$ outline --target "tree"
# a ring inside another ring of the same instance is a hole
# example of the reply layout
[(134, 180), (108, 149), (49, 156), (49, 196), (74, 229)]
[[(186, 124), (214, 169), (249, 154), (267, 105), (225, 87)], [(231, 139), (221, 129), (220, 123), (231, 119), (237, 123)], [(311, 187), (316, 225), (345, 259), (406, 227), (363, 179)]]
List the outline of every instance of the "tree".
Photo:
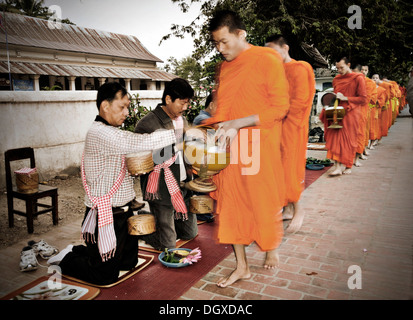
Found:
[[(198, 17), (187, 26), (172, 25), (170, 34), (166, 35), (162, 40), (166, 39), (171, 36), (183, 37), (189, 35), (193, 37), (196, 49), (192, 55), (196, 60), (208, 56), (213, 50), (207, 28), (208, 20), (217, 9), (230, 9), (239, 13), (246, 24), (249, 42), (255, 45), (263, 45), (267, 36), (276, 33), (280, 33), (284, 35), (290, 40), (292, 56), (297, 59), (312, 62), (302, 48), (303, 43), (318, 49), (332, 66), (338, 57), (347, 56), (355, 64), (368, 64), (371, 70), (382, 75), (385, 74), (390, 78), (400, 83), (407, 83), (407, 72), (413, 63), (413, 35), (412, 31), (413, 17), (413, 5), (405, 0), (344, 0), (339, 3), (335, 1), (315, 0), (300, 0), (294, 1), (273, 0), (170, 0), (179, 5), (184, 13), (192, 3), (202, 2), (201, 11)], [(361, 9), (361, 29), (351, 27), (348, 22), (354, 13), (347, 11), (353, 4)], [(206, 21), (198, 25), (198, 21)]]
[(164, 67), (164, 71), (170, 72), (176, 75), (189, 81), (192, 86), (199, 86), (201, 77), (202, 67), (198, 61), (190, 56), (182, 58), (179, 62), (176, 58), (170, 57), (167, 61), (169, 62)]
[(172, 57), (168, 58), (167, 63), (163, 68), (165, 71), (170, 72), (174, 74), (178, 77), (180, 77), (187, 80), (195, 90), (195, 94), (199, 96), (199, 89), (203, 84), (207, 84), (203, 78), (203, 68), (199, 62), (194, 58), (190, 56), (187, 56), (178, 61), (176, 58)]
[(205, 63), (204, 68), (194, 57), (188, 56), (178, 61), (176, 58), (172, 57), (168, 58), (167, 63), (163, 68), (165, 71), (170, 72), (181, 78), (186, 79), (194, 89), (194, 96), (187, 111), (184, 113), (187, 119), (191, 124), (194, 119), (204, 107), (206, 97), (213, 89), (211, 82), (207, 75), (212, 75), (212, 79), (215, 73), (215, 69), (208, 70), (208, 68), (214, 68), (216, 62), (209, 63)]

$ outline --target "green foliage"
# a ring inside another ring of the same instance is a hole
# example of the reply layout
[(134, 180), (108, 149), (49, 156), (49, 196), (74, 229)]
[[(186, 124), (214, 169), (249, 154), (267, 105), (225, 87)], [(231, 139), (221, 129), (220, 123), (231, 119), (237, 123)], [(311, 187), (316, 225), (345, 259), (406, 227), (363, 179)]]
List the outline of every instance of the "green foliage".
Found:
[(171, 57), (167, 60), (168, 64), (164, 66), (164, 70), (172, 73), (179, 77), (187, 80), (193, 87), (197, 87), (201, 85), (202, 79), (201, 81), (202, 75), (202, 66), (197, 60), (190, 56), (182, 58), (179, 62), (175, 57)]
[[(263, 46), (266, 37), (275, 33), (283, 33), (290, 41), (290, 52), (292, 57), (298, 60), (307, 60), (306, 55), (300, 47), (302, 42), (312, 45), (327, 59), (330, 65), (334, 65), (336, 59), (346, 55), (355, 64), (368, 64), (371, 72), (386, 75), (391, 79), (405, 85), (408, 80), (407, 73), (413, 62), (413, 5), (407, 0), (345, 0), (341, 1), (307, 0), (288, 1), (284, 0), (170, 0), (177, 3), (185, 13), (192, 3), (202, 3), (201, 10), (199, 16), (187, 26), (174, 25), (170, 34), (164, 37), (161, 41), (172, 36), (183, 37), (188, 34), (194, 38), (195, 50), (192, 56), (197, 60), (208, 57), (214, 51), (207, 28), (209, 20), (217, 9), (230, 9), (239, 13), (247, 27), (248, 41), (253, 44)], [(349, 29), (348, 22), (352, 14), (347, 12), (350, 5), (356, 5), (361, 8), (362, 16), (362, 29)], [(213, 62), (215, 56), (208, 61)]]
[(170, 263), (179, 263), (180, 258), (176, 258), (175, 256), (175, 252), (173, 251), (170, 252), (168, 249), (165, 249), (165, 254), (163, 258), (163, 261)]
[(193, 57), (186, 57), (178, 61), (171, 56), (168, 60), (168, 64), (164, 65), (164, 70), (172, 73), (179, 77), (188, 80), (188, 81), (194, 89), (194, 97), (191, 101), (190, 105), (184, 115), (190, 124), (194, 119), (205, 107), (205, 99), (213, 91), (216, 69), (217, 63), (221, 61), (221, 57), (217, 54), (209, 61), (205, 62), (203, 66)]
[(330, 159), (323, 159), (323, 160), (311, 157), (308, 157), (306, 160), (306, 164), (321, 164), (327, 166), (332, 165), (332, 163)]
[(133, 94), (130, 98), (129, 114), (123, 124), (121, 128), (122, 129), (128, 131), (134, 132), (136, 125), (140, 119), (144, 117), (146, 114), (150, 112), (150, 110), (149, 109), (145, 107), (140, 105), (140, 101), (139, 94)]
[[(42, 19), (49, 19), (53, 14), (49, 12), (48, 7), (43, 6), (44, 4), (44, 0), (4, 0), (0, 5), (0, 11), (4, 11), (14, 13), (25, 15)], [(66, 18), (61, 20), (62, 23), (70, 24), (74, 25), (75, 24)]]

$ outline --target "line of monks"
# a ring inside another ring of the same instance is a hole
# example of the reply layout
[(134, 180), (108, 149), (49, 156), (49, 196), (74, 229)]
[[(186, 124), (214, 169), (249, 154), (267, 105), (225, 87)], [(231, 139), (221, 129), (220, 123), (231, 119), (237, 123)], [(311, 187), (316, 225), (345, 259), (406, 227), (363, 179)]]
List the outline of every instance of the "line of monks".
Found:
[(378, 74), (374, 74), (371, 80), (367, 77), (368, 71), (368, 67), (364, 66), (367, 72), (363, 72), (366, 76), (366, 83), (373, 81), (375, 82), (376, 86), (368, 90), (367, 94), (369, 98), (370, 96), (369, 105), (368, 119), (366, 132), (368, 132), (368, 137), (370, 141), (369, 148), (371, 149), (383, 137), (387, 136), (390, 128), (395, 122), (397, 117), (407, 104), (406, 95), (406, 88), (396, 83), (395, 81), (389, 80), (385, 77), (381, 80)]
[(396, 82), (383, 77), (382, 80), (378, 74), (373, 75), (372, 79), (368, 78), (369, 69), (367, 65), (363, 66), (359, 65), (350, 70), (350, 63), (345, 57), (336, 62), (339, 73), (333, 80), (334, 91), (341, 104), (345, 109), (346, 114), (342, 120), (342, 129), (330, 128), (332, 119), (327, 118), (325, 110), (321, 111), (320, 118), (324, 122), (327, 158), (334, 160), (334, 166), (329, 175), (334, 176), (351, 173), (352, 166), (361, 166), (360, 160), (366, 160), (368, 153), (367, 149), (373, 149), (383, 137), (387, 136), (399, 113), (407, 105), (406, 96), (406, 89)]
[[(218, 287), (226, 287), (239, 280), (249, 279), (251, 275), (245, 248), (254, 241), (265, 254), (263, 268), (274, 269), (280, 265), (277, 250), (284, 234), (283, 220), (292, 219), (286, 232), (294, 232), (300, 229), (305, 213), (297, 204), (304, 189), (305, 168), (309, 126), (308, 121), (315, 92), (314, 72), (308, 63), (290, 58), (288, 42), (279, 34), (266, 39), (265, 47), (252, 46), (246, 39), (246, 26), (234, 11), (217, 11), (210, 21), (208, 29), (216, 49), (225, 58), (218, 69), (216, 98), (217, 106), (216, 112), (211, 118), (204, 120), (203, 125), (216, 125), (218, 142), (221, 138), (233, 138), (231, 145), (239, 149), (240, 141), (238, 133), (242, 128), (248, 135), (248, 148), (259, 153), (260, 170), (254, 174), (244, 174), (245, 168), (239, 152), (235, 156), (237, 161), (230, 164), (213, 177), (217, 190), (209, 194), (216, 202), (216, 212), (218, 219), (217, 238), (220, 243), (232, 244), (236, 260), (236, 267), (232, 272), (217, 281)], [(335, 168), (342, 174), (342, 164), (348, 174), (356, 159), (356, 153), (363, 155), (371, 140), (376, 141), (388, 134), (388, 130), (404, 102), (396, 101), (392, 86), (385, 90), (385, 98), (378, 87), (385, 87), (380, 82), (378, 86), (370, 81), (360, 72), (353, 72), (348, 61), (341, 61), (336, 66), (340, 74), (332, 80), (336, 96), (346, 111), (342, 129), (329, 129), (324, 110), (320, 116), (325, 122), (325, 139), (329, 158), (335, 161)], [(252, 133), (253, 128), (260, 130), (260, 140), (256, 139)], [(382, 111), (377, 114), (370, 110), (369, 102)], [(375, 89), (377, 93), (377, 99), (372, 96)]]

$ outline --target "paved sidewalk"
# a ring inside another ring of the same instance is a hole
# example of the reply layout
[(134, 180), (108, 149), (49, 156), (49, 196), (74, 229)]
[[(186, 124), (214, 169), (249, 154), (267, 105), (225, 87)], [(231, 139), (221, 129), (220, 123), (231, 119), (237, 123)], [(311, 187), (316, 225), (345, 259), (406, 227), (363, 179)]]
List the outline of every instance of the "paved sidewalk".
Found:
[[(307, 213), (301, 230), (294, 234), (286, 234), (279, 251), (281, 264), (277, 270), (265, 270), (262, 266), (265, 254), (259, 251), (255, 244), (248, 247), (247, 252), (252, 273), (251, 280), (240, 281), (227, 288), (218, 288), (215, 284), (216, 280), (230, 272), (235, 266), (234, 254), (228, 256), (181, 297), (182, 300), (205, 300), (232, 299), (236, 300), (285, 299), (295, 300), (308, 299), (413, 299), (412, 273), (413, 269), (412, 255), (413, 241), (411, 195), (413, 184), (413, 118), (398, 118), (388, 135), (375, 150), (371, 150), (369, 159), (363, 162), (363, 167), (354, 168), (352, 174), (333, 178), (325, 174), (306, 189), (302, 196), (301, 204)], [(44, 268), (39, 268), (35, 273), (21, 273), (18, 268), (20, 250), (33, 237), (29, 235), (16, 244), (0, 251), (0, 297), (47, 273), (46, 261), (39, 259)], [(42, 238), (62, 249), (69, 243), (78, 244), (80, 219), (68, 225), (55, 227)], [(361, 284), (361, 289), (350, 289), (348, 283), (355, 285)], [(349, 271), (349, 266), (356, 266), (360, 272)]]

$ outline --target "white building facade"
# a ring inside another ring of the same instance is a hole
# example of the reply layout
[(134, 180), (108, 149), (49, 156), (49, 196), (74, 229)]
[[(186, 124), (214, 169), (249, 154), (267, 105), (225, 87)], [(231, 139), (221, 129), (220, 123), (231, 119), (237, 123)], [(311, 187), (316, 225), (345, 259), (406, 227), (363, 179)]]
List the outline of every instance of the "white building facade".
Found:
[(158, 69), (156, 63), (162, 61), (147, 50), (136, 37), (108, 32), (66, 24), (60, 24), (60, 28), (54, 27), (46, 20), (10, 13), (5, 13), (3, 21), (4, 29), (0, 27), (0, 90), (27, 91), (37, 91), (54, 89), (69, 90), (96, 90), (99, 86), (107, 81), (118, 81), (129, 90), (163, 90), (164, 84), (176, 76)]

